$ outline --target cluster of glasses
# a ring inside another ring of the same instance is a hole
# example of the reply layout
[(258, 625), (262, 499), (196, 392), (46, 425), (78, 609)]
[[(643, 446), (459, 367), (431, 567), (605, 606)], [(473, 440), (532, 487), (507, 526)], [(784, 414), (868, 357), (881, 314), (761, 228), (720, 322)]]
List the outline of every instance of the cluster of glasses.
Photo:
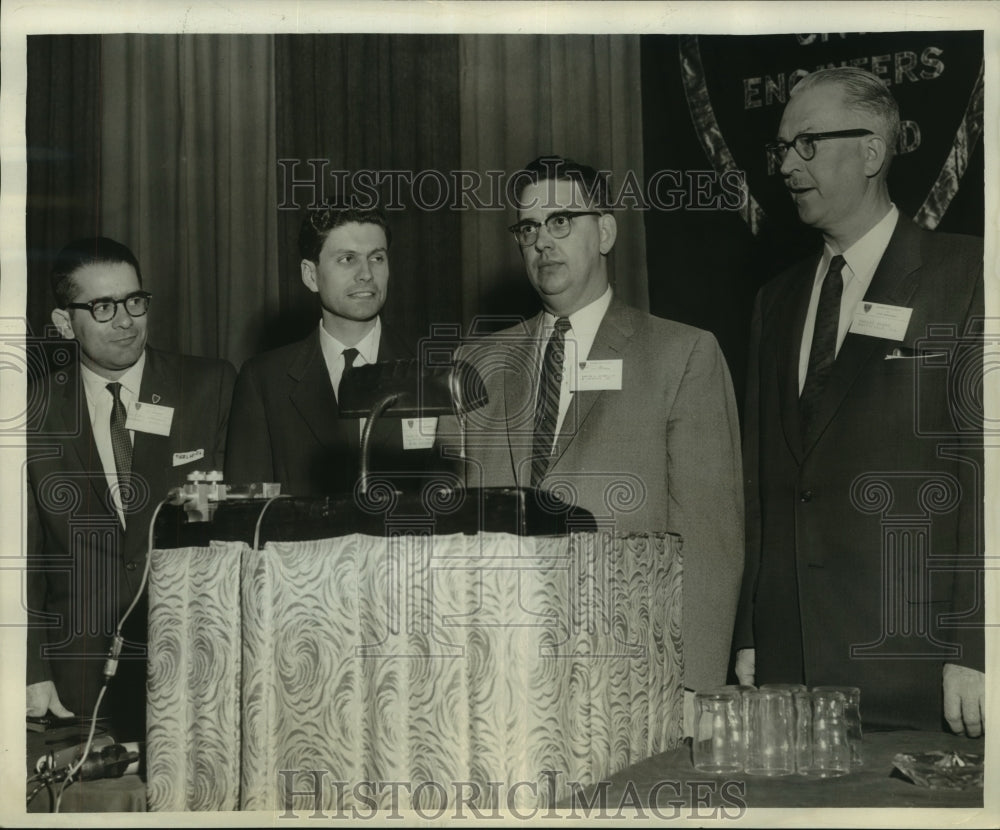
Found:
[(743, 772), (752, 775), (775, 777), (795, 774), (818, 778), (843, 776), (862, 765), (860, 691), (857, 687), (819, 686), (810, 690), (799, 684), (765, 684), (758, 689), (750, 686), (727, 686), (698, 693), (695, 700), (696, 714), (692, 749), (695, 768), (702, 772), (728, 774)]

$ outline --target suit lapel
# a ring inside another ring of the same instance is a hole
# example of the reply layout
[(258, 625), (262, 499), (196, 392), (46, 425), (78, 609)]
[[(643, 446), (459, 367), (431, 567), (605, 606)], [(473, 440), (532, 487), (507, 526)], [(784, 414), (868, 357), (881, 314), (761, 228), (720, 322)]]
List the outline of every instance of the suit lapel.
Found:
[(338, 406), (319, 342), (318, 328), (303, 344), (289, 365), (288, 373), (295, 383), (289, 398), (301, 417), (322, 447), (342, 446), (346, 443), (354, 449), (359, 445), (358, 428), (356, 419), (340, 419)]
[[(171, 449), (172, 443), (169, 437), (135, 430), (134, 435), (132, 469), (134, 473), (142, 475), (149, 486), (149, 498), (155, 502), (166, 496), (166, 471), (172, 467)], [(169, 366), (170, 358), (150, 348), (146, 352), (146, 361), (143, 371), (137, 402), (150, 403), (173, 408), (174, 414), (171, 424), (171, 434), (176, 431), (176, 421), (179, 409), (183, 406), (182, 393), (179, 380)]]
[[(614, 295), (611, 302), (601, 322), (586, 360), (598, 360), (623, 359), (634, 334), (634, 323), (631, 316), (631, 310)], [(572, 443), (596, 403), (607, 391), (581, 391), (573, 394), (557, 440), (555, 450), (550, 469), (554, 468)]]
[[(908, 305), (917, 287), (921, 262), (920, 247), (920, 230), (906, 217), (900, 214), (894, 233), (877, 267), (864, 298), (868, 301), (893, 305)], [(815, 418), (815, 435), (818, 439), (844, 400), (863, 367), (875, 356), (881, 356), (886, 342), (880, 338), (848, 333), (833, 366), (827, 386), (819, 402)]]
[(532, 447), (534, 423), (534, 393), (537, 387), (539, 370), (538, 335), (542, 322), (541, 312), (510, 336), (512, 342), (504, 343), (503, 383), (504, 415), (513, 473), (518, 487), (529, 487), (531, 483), (531, 466), (528, 461)]
[[(46, 430), (53, 435), (66, 435), (67, 452), (74, 457), (63, 460), (68, 471), (75, 467), (85, 472), (97, 504), (111, 505), (110, 495), (95, 440), (81, 372), (76, 368), (76, 383), (66, 383), (60, 396), (56, 398), (61, 404), (53, 409), (54, 424)], [(45, 440), (44, 432), (41, 438)]]
[(787, 444), (797, 459), (801, 460), (803, 453), (799, 412), (799, 360), (802, 336), (818, 260), (814, 259), (808, 261), (792, 279), (790, 291), (778, 300), (779, 306), (775, 312), (776, 326), (765, 326), (775, 340), (771, 350), (778, 374), (781, 420)]

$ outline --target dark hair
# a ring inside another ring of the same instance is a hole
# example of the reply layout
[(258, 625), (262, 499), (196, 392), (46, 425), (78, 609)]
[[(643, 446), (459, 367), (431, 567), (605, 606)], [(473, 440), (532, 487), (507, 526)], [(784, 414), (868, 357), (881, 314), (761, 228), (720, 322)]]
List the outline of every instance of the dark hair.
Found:
[(58, 308), (65, 308), (75, 297), (78, 289), (72, 277), (77, 270), (89, 265), (106, 263), (110, 264), (125, 263), (133, 267), (140, 285), (142, 284), (141, 270), (137, 259), (131, 250), (123, 244), (106, 237), (90, 237), (76, 240), (66, 245), (58, 254), (52, 267), (51, 284)]
[(895, 154), (900, 132), (900, 117), (898, 104), (885, 81), (869, 71), (856, 67), (832, 67), (813, 72), (805, 76), (791, 88), (790, 97), (814, 87), (824, 84), (835, 84), (843, 91), (846, 104), (849, 108), (866, 114), (880, 121), (890, 160)]
[(528, 185), (547, 180), (564, 180), (576, 182), (585, 198), (602, 211), (611, 211), (608, 195), (608, 171), (598, 171), (593, 167), (556, 155), (539, 156), (513, 175), (516, 202), (520, 203), (523, 192)]
[(385, 234), (387, 249), (391, 242), (391, 234), (385, 215), (378, 209), (363, 210), (352, 208), (339, 209), (327, 206), (319, 209), (310, 211), (303, 220), (300, 230), (298, 241), (300, 257), (318, 263), (321, 251), (330, 232), (334, 229), (349, 223), (374, 224), (382, 228)]

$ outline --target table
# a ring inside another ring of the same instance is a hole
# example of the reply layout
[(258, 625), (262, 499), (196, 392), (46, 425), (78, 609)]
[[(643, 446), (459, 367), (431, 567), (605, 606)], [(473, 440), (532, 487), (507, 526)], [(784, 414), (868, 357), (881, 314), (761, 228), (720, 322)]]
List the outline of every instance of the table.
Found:
[[(408, 533), (387, 538), (357, 534), (315, 541), (269, 542), (259, 551), (239, 541), (153, 552), (150, 583), (147, 762), (150, 810), (283, 810), (287, 792), (319, 791), (323, 810), (351, 807), (405, 808), (464, 798), (476, 806), (539, 804), (569, 793), (561, 782), (545, 788), (544, 769), (590, 783), (681, 742), (681, 549), (677, 537), (582, 533), (553, 537), (524, 537), (501, 533), (436, 535)], [(541, 787), (515, 786), (541, 780)]]
[[(704, 818), (714, 812), (716, 818), (740, 816), (744, 804), (750, 808), (813, 807), (983, 807), (983, 789), (956, 791), (918, 787), (894, 770), (892, 758), (898, 753), (917, 753), (955, 750), (984, 755), (984, 739), (971, 739), (942, 732), (894, 731), (866, 733), (863, 739), (864, 767), (841, 778), (815, 780), (797, 776), (766, 778), (741, 774), (715, 775), (695, 770), (692, 764), (690, 746), (686, 743), (670, 751), (656, 755), (620, 772), (601, 784), (582, 789), (586, 803), (598, 799), (589, 816), (600, 817), (598, 809), (604, 803), (612, 816), (623, 801), (634, 801), (636, 795), (644, 808), (649, 807), (653, 797), (664, 815), (673, 815), (672, 802), (683, 802), (684, 809), (700, 810)], [(578, 800), (575, 807), (577, 815), (584, 816), (583, 801)], [(572, 798), (560, 801), (561, 806), (573, 809)]]

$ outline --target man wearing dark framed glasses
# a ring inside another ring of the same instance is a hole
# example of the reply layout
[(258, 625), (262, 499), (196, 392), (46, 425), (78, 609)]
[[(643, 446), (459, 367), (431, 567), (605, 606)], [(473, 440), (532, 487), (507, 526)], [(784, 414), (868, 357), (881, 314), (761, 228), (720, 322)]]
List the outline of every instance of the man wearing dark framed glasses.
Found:
[(724, 683), (742, 564), (742, 501), (737, 414), (728, 370), (718, 344), (710, 333), (651, 315), (623, 303), (609, 283), (608, 259), (617, 238), (617, 222), (609, 207), (606, 181), (591, 167), (558, 157), (541, 157), (515, 175), (517, 222), (509, 227), (543, 311), (524, 323), (465, 346), (460, 355), (477, 366), (487, 386), (489, 404), (468, 414), (465, 433), (469, 486), (528, 487), (552, 491), (593, 513), (600, 525), (621, 532), (675, 532), (684, 538), (683, 625), (685, 687), (695, 690)]
[[(51, 282), (57, 305), (50, 316), (60, 336), (77, 349), (63, 349), (52, 374), (30, 379), (28, 401), (43, 401), (37, 427), (28, 433), (28, 597), (31, 619), (28, 634), (27, 706), (29, 715), (90, 716), (102, 683), (102, 670), (115, 626), (141, 583), (153, 510), (173, 486), (183, 484), (191, 471), (221, 469), (235, 372), (228, 362), (157, 351), (146, 343), (152, 294), (142, 289), (140, 264), (127, 246), (106, 237), (81, 239), (64, 247), (55, 260)], [(98, 714), (111, 717), (112, 731), (117, 740), (144, 739), (146, 608), (143, 600), (127, 619), (123, 655)]]
[(981, 734), (984, 681), (983, 594), (977, 571), (983, 551), (982, 344), (976, 333), (983, 316), (983, 241), (925, 230), (903, 215), (890, 198), (888, 175), (900, 131), (899, 109), (885, 81), (857, 67), (813, 72), (793, 87), (775, 141), (765, 146), (804, 223), (822, 233), (823, 249), (766, 284), (758, 295), (752, 326), (744, 441), (747, 511), (747, 557), (735, 641), (737, 675), (742, 683), (787, 682), (860, 686), (865, 725), (887, 728), (949, 728), (973, 736)]

